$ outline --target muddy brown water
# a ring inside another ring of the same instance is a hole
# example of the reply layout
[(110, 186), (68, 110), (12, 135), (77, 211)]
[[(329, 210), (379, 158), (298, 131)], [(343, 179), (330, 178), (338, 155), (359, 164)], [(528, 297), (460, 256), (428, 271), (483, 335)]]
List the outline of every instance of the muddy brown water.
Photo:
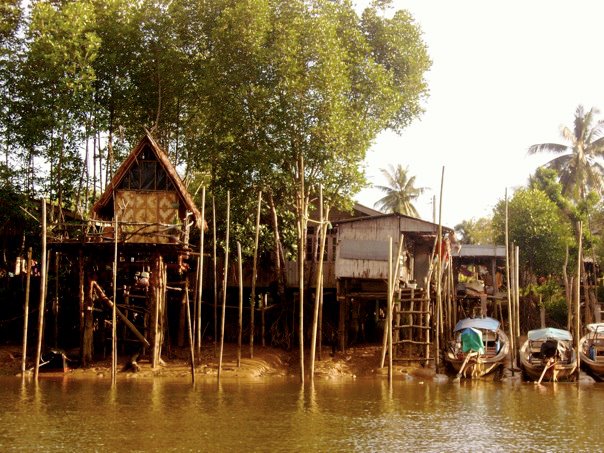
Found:
[(163, 379), (118, 381), (114, 389), (108, 381), (61, 378), (41, 378), (38, 384), (12, 377), (0, 377), (0, 451), (46, 452), (65, 451), (83, 452), (134, 451), (273, 452), (466, 451), (600, 451), (604, 443), (604, 429), (600, 426), (604, 416), (604, 385), (551, 384), (474, 382), (447, 383), (395, 381), (391, 390), (383, 379), (324, 380), (302, 387), (295, 379), (281, 378), (254, 381), (204, 382), (192, 385), (182, 380)]

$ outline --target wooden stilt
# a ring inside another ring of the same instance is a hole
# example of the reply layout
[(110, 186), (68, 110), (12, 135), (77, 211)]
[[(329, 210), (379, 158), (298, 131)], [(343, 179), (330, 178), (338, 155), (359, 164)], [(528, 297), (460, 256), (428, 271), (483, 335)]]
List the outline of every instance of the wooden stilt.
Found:
[(322, 291), (323, 269), (325, 246), (327, 219), (325, 219), (325, 209), (323, 205), (323, 195), (322, 186), (321, 184), (319, 199), (320, 221), (319, 229), (320, 235), (320, 242), (319, 259), (316, 284), (315, 299), (313, 318), (310, 355), (310, 373), (311, 381), (314, 381), (314, 374), (317, 340), (318, 325), (319, 317), (320, 299)]
[(118, 215), (116, 210), (114, 210), (114, 250), (113, 273), (112, 285), (113, 295), (112, 322), (112, 370), (111, 374), (112, 378), (112, 385), (116, 385), (117, 361), (117, 284), (117, 275), (118, 253)]
[(217, 266), (217, 248), (216, 225), (216, 218), (215, 199), (213, 195), (212, 200), (212, 212), (213, 234), (213, 283), (214, 317), (214, 355), (216, 358), (217, 338), (219, 333), (218, 330), (218, 316), (217, 312), (218, 296)]
[(44, 324), (45, 303), (46, 295), (47, 261), (47, 245), (46, 236), (47, 232), (46, 211), (46, 201), (41, 199), (42, 223), (42, 236), (41, 240), (42, 244), (41, 259), (40, 297), (38, 319), (38, 339), (37, 346), (34, 369), (34, 379), (38, 379), (42, 347)]
[(268, 297), (268, 293), (264, 293), (262, 298), (261, 311), (261, 336), (262, 346), (264, 347), (266, 346), (265, 341), (265, 311), (267, 303)]
[(514, 259), (515, 267), (515, 280), (514, 278), (516, 289), (515, 287), (515, 291), (516, 297), (515, 295), (516, 304), (515, 311), (516, 317), (515, 322), (516, 338), (520, 337), (520, 295), (519, 272), (520, 263), (519, 258), (519, 246), (515, 246), (515, 261)]
[(198, 297), (196, 301), (197, 312), (196, 325), (197, 327), (196, 332), (197, 338), (196, 336), (197, 355), (199, 359), (201, 356), (202, 334), (201, 315), (203, 292), (203, 278), (204, 256), (205, 228), (205, 200), (206, 192), (205, 185), (202, 189), (201, 229), (200, 232), (200, 252), (198, 272)]
[(238, 277), (239, 295), (238, 318), (238, 339), (237, 362), (237, 367), (240, 368), (241, 364), (242, 343), (243, 315), (243, 282), (242, 261), (242, 257), (241, 246), (240, 242), (237, 242), (238, 268)]
[(262, 196), (261, 190), (258, 195), (258, 201), (256, 217), (255, 239), (254, 250), (252, 276), (250, 300), (250, 337), (249, 341), (250, 347), (250, 358), (253, 358), (254, 350), (255, 319), (254, 321), (256, 298), (257, 265), (257, 263), (259, 240), (259, 234), (260, 220)]
[(508, 202), (507, 187), (505, 193), (505, 238), (506, 260), (506, 275), (508, 311), (508, 326), (510, 346), (510, 367), (512, 371), (512, 375), (514, 375), (515, 347), (516, 342), (514, 336), (515, 331), (514, 329), (513, 322), (514, 318), (512, 308), (511, 282), (510, 281), (510, 266), (509, 239), (509, 221)]
[(393, 319), (392, 308), (392, 293), (389, 288), (392, 288), (392, 236), (389, 239), (388, 271), (388, 284), (387, 313), (388, 344), (388, 355), (389, 359), (388, 364), (388, 380), (390, 385), (392, 385), (393, 375), (393, 366), (392, 355), (393, 351), (392, 338), (392, 323)]
[(191, 375), (192, 383), (195, 384), (195, 344), (193, 336), (191, 317), (190, 309), (189, 292), (189, 281), (187, 276), (185, 280), (185, 288), (184, 295), (186, 312), (187, 324), (188, 335), (190, 351), (190, 357)]
[(226, 308), (228, 273), (229, 245), (230, 221), (230, 192), (227, 192), (227, 205), (226, 228), (225, 251), (224, 266), (223, 285), (222, 290), (223, 292), (222, 311), (220, 337), (219, 364), (217, 376), (218, 381), (220, 381), (224, 347), (224, 334), (225, 326)]
[(25, 376), (26, 365), (27, 349), (28, 330), (29, 314), (29, 306), (30, 290), (31, 278), (32, 256), (32, 249), (31, 246), (28, 250), (27, 261), (26, 289), (25, 291), (24, 314), (23, 334), (22, 353), (22, 359), (21, 368), (22, 378), (26, 377)]
[(581, 324), (580, 301), (581, 271), (583, 259), (582, 255), (583, 253), (582, 246), (583, 248), (582, 237), (583, 226), (581, 221), (577, 222), (578, 240), (578, 248), (577, 269), (575, 303), (575, 329), (574, 335), (576, 358), (576, 370), (577, 376), (579, 376), (580, 370), (580, 353)]

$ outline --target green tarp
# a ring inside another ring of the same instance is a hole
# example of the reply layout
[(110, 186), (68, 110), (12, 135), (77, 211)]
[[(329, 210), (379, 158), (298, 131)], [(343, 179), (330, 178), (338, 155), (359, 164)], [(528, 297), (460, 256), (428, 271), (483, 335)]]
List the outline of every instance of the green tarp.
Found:
[(466, 353), (469, 352), (477, 352), (483, 355), (484, 351), (484, 346), (482, 338), (482, 331), (472, 328), (466, 328), (461, 332), (462, 352)]

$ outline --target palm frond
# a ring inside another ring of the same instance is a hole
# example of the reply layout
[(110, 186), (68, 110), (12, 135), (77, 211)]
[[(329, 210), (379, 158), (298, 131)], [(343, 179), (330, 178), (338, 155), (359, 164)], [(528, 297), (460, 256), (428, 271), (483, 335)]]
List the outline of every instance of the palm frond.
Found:
[(559, 154), (565, 152), (569, 152), (569, 147), (565, 145), (552, 143), (544, 143), (542, 144), (533, 145), (528, 148), (528, 154), (535, 154), (545, 152), (551, 152)]

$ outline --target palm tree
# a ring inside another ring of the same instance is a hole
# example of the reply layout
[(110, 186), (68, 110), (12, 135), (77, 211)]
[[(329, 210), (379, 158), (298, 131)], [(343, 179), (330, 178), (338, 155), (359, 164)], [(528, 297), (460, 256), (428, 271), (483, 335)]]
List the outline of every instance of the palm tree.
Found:
[(595, 115), (600, 113), (595, 107), (585, 114), (583, 106), (579, 105), (575, 111), (574, 131), (567, 127), (561, 127), (561, 135), (569, 144), (544, 143), (530, 146), (528, 152), (532, 154), (543, 152), (552, 152), (559, 155), (544, 165), (556, 171), (563, 189), (563, 194), (572, 198), (576, 201), (583, 200), (588, 192), (592, 190), (601, 193), (604, 183), (604, 168), (598, 160), (604, 157), (604, 120), (595, 121)]
[(387, 194), (375, 203), (374, 206), (387, 212), (392, 212), (419, 218), (419, 215), (412, 202), (427, 189), (423, 188), (418, 188), (414, 186), (415, 182), (415, 176), (409, 177), (408, 172), (408, 168), (399, 164), (395, 167), (389, 164), (389, 170), (385, 169), (380, 169), (387, 181), (387, 186), (374, 186)]

